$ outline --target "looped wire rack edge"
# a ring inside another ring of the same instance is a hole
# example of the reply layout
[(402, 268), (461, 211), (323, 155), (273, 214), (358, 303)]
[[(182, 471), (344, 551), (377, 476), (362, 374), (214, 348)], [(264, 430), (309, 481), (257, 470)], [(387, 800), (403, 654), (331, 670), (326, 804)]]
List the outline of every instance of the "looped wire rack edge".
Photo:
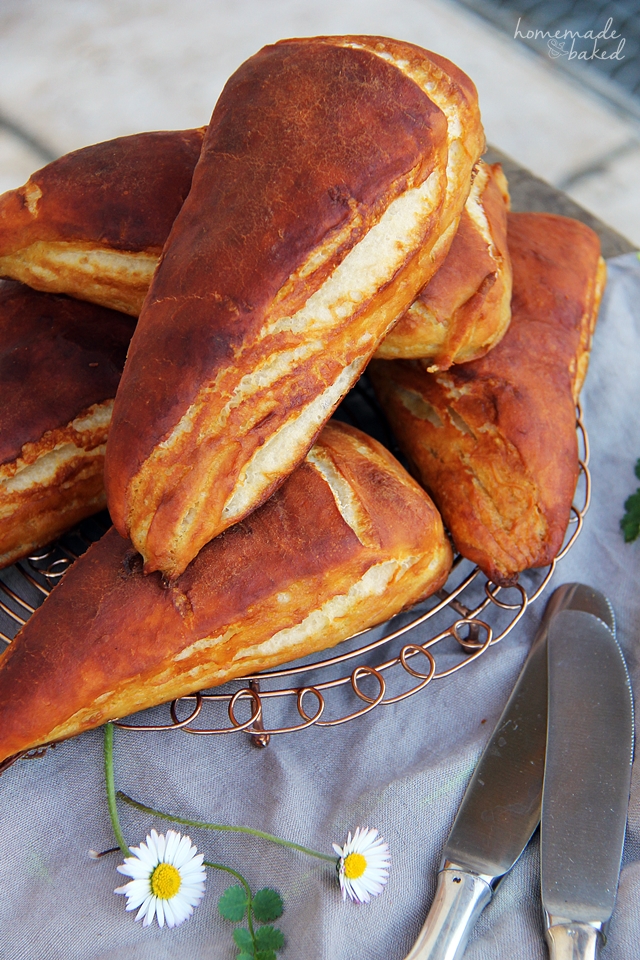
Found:
[[(581, 530), (590, 501), (589, 446), (580, 406), (576, 407), (580, 473), (568, 528), (561, 551), (549, 567), (525, 572), (513, 587), (503, 588), (489, 581), (480, 570), (458, 554), (446, 585), (430, 599), (378, 626), (361, 632), (337, 645), (339, 652), (306, 660), (228, 683), (224, 687), (183, 697), (168, 706), (169, 718), (157, 718), (158, 707), (139, 715), (134, 722), (114, 721), (121, 728), (143, 732), (180, 729), (191, 735), (216, 735), (247, 732), (258, 746), (266, 746), (271, 736), (303, 730), (311, 726), (334, 727), (364, 715), (378, 707), (404, 701), (434, 682), (465, 668), (506, 637), (548, 585), (558, 563), (571, 548)], [(7, 644), (77, 558), (106, 531), (109, 522), (106, 514), (87, 520), (56, 543), (23, 560), (0, 574), (0, 638)], [(394, 442), (380, 422), (375, 430), (367, 429), (393, 449)], [(342, 417), (360, 426), (363, 418), (342, 409)], [(366, 386), (356, 402), (372, 405)], [(152, 723), (139, 719), (153, 712)], [(1, 770), (17, 757), (0, 766)]]

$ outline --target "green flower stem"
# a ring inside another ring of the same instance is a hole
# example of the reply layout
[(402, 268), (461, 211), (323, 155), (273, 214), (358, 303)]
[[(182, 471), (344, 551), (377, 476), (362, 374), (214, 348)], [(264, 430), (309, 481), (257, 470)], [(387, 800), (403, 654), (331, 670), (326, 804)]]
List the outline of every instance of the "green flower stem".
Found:
[(325, 854), (259, 830), (243, 826), (223, 825), (193, 820), (171, 815), (145, 805), (133, 799), (121, 791), (117, 791), (117, 797), (140, 811), (151, 814), (157, 817), (191, 827), (213, 830), (248, 834), (262, 838), (274, 843), (299, 851), (313, 857), (335, 863), (336, 859), (335, 854)]
[(131, 852), (122, 833), (117, 810), (114, 775), (113, 752), (113, 724), (109, 722), (104, 725), (104, 755), (105, 773), (108, 807), (114, 836), (124, 856), (130, 858)]
[(241, 874), (233, 869), (225, 865), (204, 860), (203, 865), (211, 868), (227, 872), (240, 881), (244, 888), (247, 896), (247, 918), (250, 934), (255, 946), (255, 935), (252, 920), (252, 896), (249, 884)]

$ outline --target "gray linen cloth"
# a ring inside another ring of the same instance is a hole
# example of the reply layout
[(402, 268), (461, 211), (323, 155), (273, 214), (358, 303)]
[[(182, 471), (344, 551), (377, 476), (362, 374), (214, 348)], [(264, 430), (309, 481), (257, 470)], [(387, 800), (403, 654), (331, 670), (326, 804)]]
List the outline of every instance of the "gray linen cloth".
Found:
[[(332, 865), (250, 838), (189, 830), (190, 836), (207, 857), (239, 869), (254, 887), (275, 886), (284, 897), (285, 911), (280, 925), (288, 941), (281, 957), (309, 960), (402, 960), (413, 943), (431, 902), (442, 848), (472, 770), (522, 665), (546, 600), (542, 597), (504, 641), (452, 677), (436, 681), (407, 701), (384, 707), (342, 726), (275, 737), (267, 750), (256, 750), (247, 736), (191, 737), (179, 732), (139, 734), (116, 730), (116, 785), (145, 803), (191, 818), (253, 826), (328, 852), (359, 824), (378, 828), (391, 846), (392, 871), (384, 893), (366, 906), (342, 901)], [(207, 894), (192, 918), (177, 929), (142, 928), (112, 889), (125, 880), (115, 871), (119, 853), (92, 862), (86, 852), (113, 846), (104, 788), (101, 729), (60, 745), (40, 759), (20, 761), (0, 777), (1, 840), (0, 957), (4, 960), (162, 960), (168, 958), (228, 960), (236, 955), (231, 925), (218, 916), (217, 898), (230, 881), (225, 875), (209, 870)], [(637, 486), (632, 467), (640, 454), (640, 375), (640, 261), (632, 254), (613, 259), (582, 400), (592, 451), (593, 501), (580, 537), (560, 565), (547, 592), (564, 581), (581, 580), (608, 594), (618, 618), (618, 634), (634, 682), (640, 681), (636, 635), (640, 630), (640, 541), (626, 546), (618, 526), (625, 499)], [(531, 960), (546, 957), (539, 894), (538, 841), (534, 839), (479, 921), (465, 955), (470, 960)], [(640, 930), (640, 784), (634, 776), (628, 830), (616, 910), (603, 958), (622, 960), (637, 955)], [(122, 824), (130, 845), (139, 843), (152, 826), (163, 832), (169, 825), (121, 805)]]

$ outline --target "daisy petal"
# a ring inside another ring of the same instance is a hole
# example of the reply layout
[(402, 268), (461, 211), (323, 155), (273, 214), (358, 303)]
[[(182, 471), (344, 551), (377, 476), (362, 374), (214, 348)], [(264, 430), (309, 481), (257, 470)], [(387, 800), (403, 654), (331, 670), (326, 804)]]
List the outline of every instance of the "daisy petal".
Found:
[(137, 860), (132, 863), (126, 863), (122, 865), (118, 865), (116, 869), (122, 874), (130, 877), (133, 879), (140, 879), (148, 876), (149, 870), (149, 866)]
[(140, 886), (134, 888), (130, 884), (126, 892), (128, 898), (127, 907), (128, 910), (136, 909), (144, 902), (146, 898), (152, 895), (148, 883), (141, 883)]
[[(146, 916), (148, 911), (152, 904), (153, 899), (154, 899), (152, 895), (148, 895), (150, 896), (143, 902), (135, 919), (137, 921), (143, 917), (145, 922), (142, 924), (147, 926), (150, 921), (146, 922)], [(129, 904), (127, 904), (127, 909), (130, 909)]]
[(178, 870), (189, 861), (195, 853), (196, 849), (192, 844), (188, 836), (183, 836), (178, 846), (174, 858), (173, 863)]
[(158, 853), (158, 862), (166, 862), (165, 854), (166, 846), (166, 839), (165, 835), (161, 834), (156, 836), (156, 846)]
[[(155, 846), (152, 846), (145, 843), (141, 843), (139, 848), (132, 848), (132, 853), (134, 853), (138, 860), (143, 863), (152, 867), (156, 865), (158, 861)], [(130, 860), (134, 858), (127, 858)]]
[(176, 927), (189, 918), (193, 912), (193, 906), (181, 898), (176, 898), (176, 900), (171, 902), (171, 906), (174, 914), (175, 923)]
[(166, 923), (169, 928), (173, 928), (176, 924), (175, 918), (173, 910), (171, 906), (171, 900), (162, 901)]
[(180, 844), (180, 835), (175, 831), (171, 830), (167, 832), (166, 841), (166, 845), (164, 853), (164, 861), (170, 864), (174, 865), (174, 858)]
[(187, 884), (195, 882), (203, 882), (206, 878), (206, 873), (203, 867), (199, 864), (188, 864), (179, 871), (183, 880), (183, 883)]

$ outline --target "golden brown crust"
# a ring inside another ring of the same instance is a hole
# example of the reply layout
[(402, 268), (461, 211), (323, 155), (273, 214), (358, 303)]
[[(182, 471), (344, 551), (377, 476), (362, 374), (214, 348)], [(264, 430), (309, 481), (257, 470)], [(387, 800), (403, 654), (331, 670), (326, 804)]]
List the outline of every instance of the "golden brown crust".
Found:
[(476, 175), (452, 245), (444, 263), (378, 347), (376, 357), (380, 359), (400, 359), (425, 358), (431, 371), (446, 370), (454, 363), (468, 362), (482, 356), (502, 338), (509, 324), (512, 278), (507, 243), (507, 214), (509, 198), (505, 180), (499, 164), (487, 165), (481, 161), (476, 168)]
[[(135, 334), (116, 403), (107, 454), (107, 495), (114, 522), (122, 534), (128, 534), (145, 558), (146, 569), (177, 576), (205, 542), (261, 504), (304, 456), (323, 423), (358, 376), (379, 341), (447, 253), (468, 188), (471, 167), (481, 147), (482, 132), (474, 94), (444, 74), (429, 55), (409, 45), (359, 37), (287, 41), (265, 48), (241, 67), (228, 82), (215, 109), (189, 196), (173, 227)], [(421, 84), (432, 82), (435, 93), (430, 98), (413, 78), (418, 73)], [(452, 130), (468, 117), (465, 131)], [(448, 120), (435, 101), (446, 104)]]
[(35, 547), (46, 544), (80, 519), (105, 507), (103, 472), (105, 446), (112, 405), (135, 321), (103, 307), (57, 295), (41, 294), (13, 281), (0, 281), (0, 566), (5, 566)]
[(0, 275), (15, 278), (39, 290), (68, 294), (137, 316), (166, 238), (190, 188), (193, 171), (199, 155), (206, 128), (193, 130), (143, 133), (93, 145), (67, 154), (33, 174), (24, 186), (0, 196)]
[(438, 514), (428, 497), (379, 444), (352, 428), (334, 422), (326, 427), (307, 459), (263, 507), (207, 545), (179, 579), (168, 587), (157, 573), (143, 577), (139, 555), (113, 529), (75, 564), (0, 659), (0, 759), (49, 740), (68, 737), (113, 718), (331, 646), (362, 628), (381, 621), (439, 588), (448, 576), (452, 554)]
[(50, 543), (80, 521), (105, 508), (106, 502), (104, 487), (104, 455), (105, 441), (87, 449), (82, 447), (67, 451), (67, 456), (48, 473), (45, 483), (32, 482), (27, 490), (5, 491), (0, 483), (0, 568), (6, 567), (40, 547)]
[(522, 569), (549, 564), (562, 545), (578, 474), (574, 398), (584, 375), (602, 287), (602, 265), (597, 234), (581, 223), (551, 214), (509, 214), (509, 245), (514, 277), (511, 326), (499, 346), (481, 359), (432, 376), (416, 361), (374, 362), (369, 371), (401, 446), (434, 498), (461, 554), (474, 561), (496, 583), (509, 583)]

